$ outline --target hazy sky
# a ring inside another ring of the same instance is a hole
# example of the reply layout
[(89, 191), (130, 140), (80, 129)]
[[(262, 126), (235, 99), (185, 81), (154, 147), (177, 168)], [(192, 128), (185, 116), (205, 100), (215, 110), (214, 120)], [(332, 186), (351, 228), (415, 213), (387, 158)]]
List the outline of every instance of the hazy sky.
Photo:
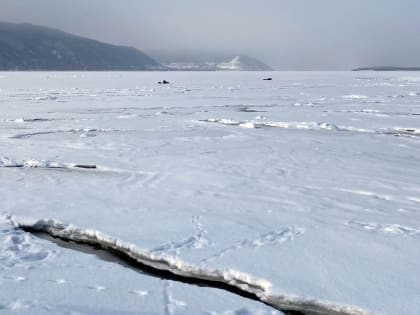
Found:
[(0, 21), (27, 22), (54, 27), (73, 33), (112, 43), (133, 46), (147, 52), (159, 50), (168, 51), (201, 51), (224, 52), (254, 56), (278, 69), (347, 69), (360, 66), (381, 65), (420, 66), (420, 0), (118, 0), (0, 0)]

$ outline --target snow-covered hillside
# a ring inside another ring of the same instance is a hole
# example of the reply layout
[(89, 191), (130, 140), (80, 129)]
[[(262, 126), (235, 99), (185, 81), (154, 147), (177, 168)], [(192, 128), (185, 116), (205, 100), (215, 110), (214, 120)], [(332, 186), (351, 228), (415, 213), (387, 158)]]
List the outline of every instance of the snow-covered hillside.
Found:
[(268, 66), (261, 62), (255, 59), (249, 57), (243, 56), (237, 56), (228, 62), (223, 62), (216, 65), (217, 70), (241, 71), (268, 71), (272, 70)]
[[(420, 76), (415, 73), (311, 72), (204, 72), (88, 73), (82, 72), (0, 73), (0, 289), (0, 314), (64, 314), (265, 315), (282, 314), (279, 310), (298, 310), (302, 314), (393, 314), (416, 315), (420, 313), (419, 287), (420, 259)], [(86, 242), (88, 246), (66, 242), (70, 240)], [(158, 85), (164, 78), (172, 84)], [(262, 81), (269, 75), (273, 81)]]
[(174, 55), (174, 56), (156, 53), (158, 60), (167, 68), (171, 70), (192, 71), (273, 71), (268, 65), (257, 59), (246, 56), (217, 55), (209, 54), (210, 55), (202, 54), (194, 54)]
[(114, 71), (121, 71), (164, 70), (166, 69), (144, 53), (132, 47), (117, 46), (78, 36), (73, 35), (59, 30), (46, 27), (29, 24), (17, 24), (0, 22), (0, 70), (48, 71), (53, 70), (61, 71), (65, 70)]

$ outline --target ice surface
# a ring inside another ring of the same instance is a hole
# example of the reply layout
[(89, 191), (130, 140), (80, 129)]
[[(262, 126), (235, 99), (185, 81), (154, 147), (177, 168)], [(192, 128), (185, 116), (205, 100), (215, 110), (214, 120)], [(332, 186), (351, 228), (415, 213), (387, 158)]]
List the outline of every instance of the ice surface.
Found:
[[(153, 270), (167, 272), (174, 275), (183, 277), (187, 281), (201, 281), (216, 286), (224, 284), (245, 294), (250, 294), (258, 300), (271, 306), (280, 311), (295, 311), (305, 314), (338, 315), (368, 315), (372, 313), (348, 306), (333, 305), (314, 300), (307, 300), (290, 296), (272, 295), (270, 291), (271, 284), (265, 280), (256, 278), (236, 270), (211, 270), (190, 265), (175, 257), (167, 255), (154, 253), (139, 249), (135, 245), (113, 238), (98, 231), (78, 228), (52, 220), (41, 220), (34, 222), (20, 222), (10, 217), (11, 224), (16, 228), (32, 233), (44, 233), (52, 237), (101, 248), (108, 252), (124, 256), (126, 260), (133, 260), (141, 265), (153, 268)], [(260, 240), (256, 240), (250, 244), (246, 240), (240, 245), (244, 246), (257, 246), (277, 239), (276, 234), (270, 233)], [(107, 289), (102, 286), (90, 286), (99, 292)], [(226, 254), (228, 250), (224, 250), (220, 255)], [(61, 279), (56, 283), (63, 283)], [(241, 248), (237, 247), (229, 250)]]
[[(0, 74), (0, 212), (24, 220), (48, 218), (100, 231), (158, 255), (174, 256), (189, 265), (208, 270), (236, 270), (271, 283), (270, 295), (334, 305), (349, 305), (379, 314), (419, 314), (420, 232), (420, 145), (420, 76), (415, 73), (292, 73), (270, 73), (271, 81), (262, 81), (267, 73), (10, 73)], [(4, 218), (0, 223), (0, 310), (6, 314), (116, 314), (208, 314), (276, 314), (272, 308), (216, 289), (204, 288), (153, 278), (87, 254), (75, 252), (13, 228)], [(164, 78), (171, 82), (170, 86), (156, 85)]]

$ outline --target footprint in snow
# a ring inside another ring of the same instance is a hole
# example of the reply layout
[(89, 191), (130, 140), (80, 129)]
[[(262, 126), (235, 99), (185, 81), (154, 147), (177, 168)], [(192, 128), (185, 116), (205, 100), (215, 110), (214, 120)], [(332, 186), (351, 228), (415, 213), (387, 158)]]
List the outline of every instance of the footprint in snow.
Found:
[(54, 250), (45, 249), (43, 245), (35, 240), (34, 238), (26, 233), (21, 232), (11, 228), (1, 231), (2, 241), (3, 246), (2, 251), (5, 255), (0, 255), (0, 265), (1, 265), (7, 268), (11, 268), (15, 266), (20, 266), (25, 268), (29, 268), (34, 264), (39, 264), (39, 262), (47, 260), (55, 256), (56, 251)]
[(61, 284), (65, 284), (68, 282), (64, 279), (56, 279), (52, 280), (49, 280), (49, 282), (52, 282), (56, 284), (63, 285)]
[(352, 227), (364, 230), (371, 232), (377, 232), (391, 235), (407, 237), (408, 236), (412, 237), (416, 237), (420, 236), (420, 228), (409, 227), (396, 224), (384, 224), (369, 222), (353, 221), (349, 221), (347, 224)]
[(89, 289), (94, 290), (100, 292), (105, 291), (107, 288), (103, 286), (97, 285), (95, 286), (88, 286)]
[(140, 290), (129, 290), (130, 293), (136, 295), (140, 297), (144, 297), (150, 294), (149, 293), (148, 291)]
[(23, 276), (3, 276), (4, 281), (5, 280), (9, 280), (17, 282), (22, 282), (27, 280), (27, 278)]

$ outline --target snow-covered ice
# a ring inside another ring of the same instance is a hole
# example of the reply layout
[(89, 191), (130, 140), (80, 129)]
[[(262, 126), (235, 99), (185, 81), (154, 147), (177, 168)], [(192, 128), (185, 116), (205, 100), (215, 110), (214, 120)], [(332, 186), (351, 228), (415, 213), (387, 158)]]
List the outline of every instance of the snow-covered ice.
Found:
[[(71, 73), (10, 73), (0, 75), (0, 311), (6, 314), (236, 314), (281, 314), (277, 309), (226, 291), (167, 280), (136, 272), (109, 258), (75, 250), (16, 228), (19, 223), (47, 222), (61, 226), (66, 231), (86, 232), (148, 256), (172, 263), (188, 277), (207, 276), (252, 290), (270, 305), (289, 303), (304, 311), (322, 305), (321, 314), (420, 314), (420, 260), (420, 73), (287, 72), (270, 73), (271, 81), (262, 81), (267, 73), (250, 72), (206, 73)], [(173, 84), (164, 86), (155, 84), (163, 77)]]

